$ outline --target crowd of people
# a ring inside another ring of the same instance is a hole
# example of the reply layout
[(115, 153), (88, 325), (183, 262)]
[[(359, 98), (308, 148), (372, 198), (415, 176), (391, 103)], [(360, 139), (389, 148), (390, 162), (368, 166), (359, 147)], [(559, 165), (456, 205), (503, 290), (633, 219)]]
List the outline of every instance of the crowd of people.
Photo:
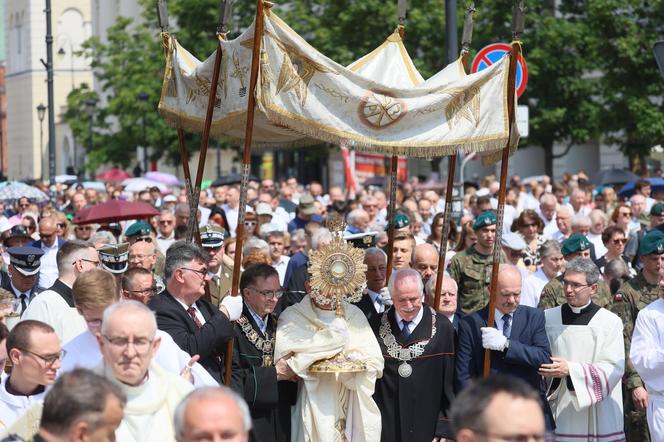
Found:
[[(544, 176), (527, 183), (514, 175), (509, 181), (501, 233), (498, 229), (498, 183), (492, 175), (466, 188), (461, 217), (445, 228), (443, 192), (415, 179), (398, 185), (395, 214), (388, 216), (388, 189), (369, 186), (350, 196), (343, 188), (299, 183), (297, 179), (249, 181), (243, 225), (240, 230), (240, 185), (229, 184), (203, 190), (194, 214), (183, 189), (166, 194), (153, 187), (131, 195), (109, 182), (105, 192), (80, 187), (58, 188), (51, 202), (38, 205), (24, 197), (1, 208), (2, 270), (0, 274), (0, 359), (5, 367), (0, 386), (0, 423), (7, 440), (65, 441), (92, 440), (157, 441), (249, 440), (258, 441), (436, 441), (453, 440), (664, 441), (664, 192), (653, 192), (649, 180), (637, 181), (632, 195), (619, 194), (620, 186), (594, 186), (582, 172), (555, 182)], [(366, 285), (360, 298), (344, 304), (343, 313), (311, 287), (311, 253), (332, 247), (339, 235), (364, 252)], [(149, 219), (72, 225), (78, 211), (111, 199), (132, 199), (153, 205), (160, 214)], [(364, 364), (361, 370), (332, 373), (315, 372), (314, 363), (347, 354)], [(501, 248), (494, 311), (488, 311), (495, 246)], [(190, 217), (198, 219), (200, 244), (185, 241)], [(388, 224), (394, 224), (390, 276), (388, 272)], [(338, 216), (346, 222), (342, 232), (335, 232), (327, 220)], [(231, 296), (234, 269), (239, 273), (239, 296)]]

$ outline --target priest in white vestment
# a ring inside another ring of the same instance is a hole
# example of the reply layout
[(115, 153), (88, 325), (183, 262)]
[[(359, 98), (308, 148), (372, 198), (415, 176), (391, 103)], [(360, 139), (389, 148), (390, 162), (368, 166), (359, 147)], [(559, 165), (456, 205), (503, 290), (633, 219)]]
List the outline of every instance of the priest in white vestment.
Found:
[(96, 369), (99, 373), (118, 384), (127, 397), (127, 403), (124, 409), (124, 417), (120, 426), (116, 431), (116, 440), (124, 442), (162, 442), (175, 440), (175, 433), (173, 425), (173, 414), (177, 405), (193, 388), (190, 383), (178, 376), (165, 371), (152, 361), (159, 348), (160, 339), (156, 334), (157, 327), (154, 313), (138, 301), (122, 301), (107, 308), (104, 312), (101, 330), (97, 337), (103, 357), (103, 363)]
[(556, 442), (577, 442), (582, 441), (605, 442), (624, 441), (623, 410), (621, 383), (625, 362), (624, 347), (622, 339), (623, 325), (618, 316), (592, 303), (591, 298), (596, 291), (600, 276), (598, 267), (589, 259), (575, 258), (567, 266), (563, 279), (563, 284), (567, 303), (545, 311), (547, 335), (551, 346), (552, 363), (541, 365), (540, 374), (552, 380), (548, 396), (556, 424)]
[[(362, 311), (353, 305), (343, 301), (344, 318), (337, 318), (334, 308), (319, 308), (308, 294), (302, 301), (286, 309), (280, 316), (277, 330), (274, 356), (275, 360), (291, 354), (288, 364), (299, 378), (297, 402), (293, 410), (291, 422), (292, 440), (300, 442), (331, 442), (343, 439), (343, 434), (349, 442), (371, 442), (380, 440), (381, 428), (380, 412), (372, 397), (376, 379), (382, 376), (384, 361), (377, 341)], [(353, 359), (364, 361), (367, 365), (367, 371), (356, 373), (310, 373), (309, 369), (314, 362), (335, 356), (342, 351)]]
[[(630, 358), (637, 372), (645, 384), (648, 394), (647, 418), (652, 442), (664, 442), (664, 299), (660, 298), (641, 310), (638, 314), (632, 338), (630, 353)], [(660, 289), (664, 294), (664, 278), (659, 281)]]

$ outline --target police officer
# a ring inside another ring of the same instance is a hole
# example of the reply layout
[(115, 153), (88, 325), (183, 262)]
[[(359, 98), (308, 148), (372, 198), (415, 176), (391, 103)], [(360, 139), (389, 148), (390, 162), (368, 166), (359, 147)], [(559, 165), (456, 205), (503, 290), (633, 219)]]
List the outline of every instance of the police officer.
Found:
[[(547, 282), (542, 291), (538, 307), (543, 310), (563, 305), (566, 301), (565, 294), (562, 282), (563, 273)], [(575, 233), (563, 242), (561, 252), (566, 262), (568, 262), (577, 257), (590, 259), (590, 253), (591, 243), (583, 234)], [(606, 282), (600, 279), (596, 293), (592, 295), (592, 300), (595, 304), (608, 309), (612, 303), (612, 296), (609, 287)]]
[[(489, 288), (493, 261), (492, 257), (496, 234), (496, 225), (497, 221), (496, 214), (492, 211), (485, 211), (478, 216), (473, 225), (477, 238), (477, 243), (465, 250), (455, 255), (450, 262), (449, 273), (453, 279), (457, 282), (459, 306), (464, 313), (471, 314), (481, 309), (489, 302)], [(505, 255), (501, 252), (500, 263), (506, 262)]]
[(128, 267), (128, 255), (129, 243), (120, 243), (122, 244), (107, 245), (103, 246), (98, 249), (99, 256), (102, 268), (115, 276), (119, 287), (122, 285), (120, 279)]
[(638, 252), (643, 268), (637, 276), (623, 284), (615, 295), (612, 311), (623, 319), (624, 331), (623, 330), (626, 351), (625, 372), (623, 379), (623, 394), (626, 436), (628, 441), (646, 442), (650, 440), (645, 411), (648, 404), (648, 394), (642, 381), (628, 357), (631, 345), (632, 336), (637, 316), (640, 311), (660, 296), (659, 277), (660, 269), (664, 267), (664, 233), (656, 229), (645, 234), (640, 242)]
[(13, 293), (20, 302), (17, 313), (22, 314), (31, 300), (43, 290), (38, 287), (39, 274), (41, 263), (41, 258), (44, 253), (41, 249), (29, 246), (18, 246), (7, 249), (10, 257), (10, 262), (8, 266), (9, 283), (4, 288)]
[(218, 306), (223, 298), (230, 292), (232, 281), (232, 271), (223, 263), (224, 251), (224, 239), (227, 237), (225, 229), (216, 225), (206, 225), (200, 229), (201, 246), (208, 254), (208, 270), (210, 274), (209, 291), (210, 297), (210, 301), (213, 305)]

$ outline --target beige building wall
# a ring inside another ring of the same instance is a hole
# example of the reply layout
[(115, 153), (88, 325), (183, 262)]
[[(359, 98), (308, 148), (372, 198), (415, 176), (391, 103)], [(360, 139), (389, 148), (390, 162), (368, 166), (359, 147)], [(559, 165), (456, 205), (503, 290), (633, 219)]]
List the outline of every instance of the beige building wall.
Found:
[[(35, 178), (43, 176), (48, 179), (48, 115), (43, 119), (43, 145), (40, 145), (40, 124), (36, 108), (41, 103), (48, 107), (46, 71), (39, 59), (46, 60), (46, 19), (43, 0), (13, 0), (6, 3), (5, 20), (5, 36), (7, 48), (7, 75), (6, 79), (7, 101), (8, 150), (9, 154), (8, 177), (12, 179)], [(54, 105), (56, 126), (61, 124), (61, 113), (66, 104), (66, 98), (73, 87), (85, 83), (92, 85), (92, 74), (89, 68), (89, 60), (73, 54), (91, 34), (90, 8), (91, 0), (52, 0), (53, 59), (54, 65)], [(63, 145), (73, 143), (54, 133), (56, 148), (56, 174), (63, 174), (67, 165), (63, 159)], [(68, 135), (69, 131), (60, 132)], [(42, 154), (44, 159), (42, 167)]]

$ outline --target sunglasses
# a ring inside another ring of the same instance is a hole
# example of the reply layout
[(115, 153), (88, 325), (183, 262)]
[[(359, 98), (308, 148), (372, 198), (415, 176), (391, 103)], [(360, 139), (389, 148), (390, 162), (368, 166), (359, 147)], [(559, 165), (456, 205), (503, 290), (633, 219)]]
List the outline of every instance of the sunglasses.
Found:
[(173, 224), (173, 221), (163, 220), (164, 221), (159, 221), (159, 224), (162, 225), (169, 225)]
[(245, 220), (244, 225), (248, 227), (252, 227), (256, 226), (257, 222), (255, 221), (246, 221)]
[(612, 240), (613, 244), (617, 245), (621, 244), (625, 244), (627, 241), (627, 239), (616, 239)]

